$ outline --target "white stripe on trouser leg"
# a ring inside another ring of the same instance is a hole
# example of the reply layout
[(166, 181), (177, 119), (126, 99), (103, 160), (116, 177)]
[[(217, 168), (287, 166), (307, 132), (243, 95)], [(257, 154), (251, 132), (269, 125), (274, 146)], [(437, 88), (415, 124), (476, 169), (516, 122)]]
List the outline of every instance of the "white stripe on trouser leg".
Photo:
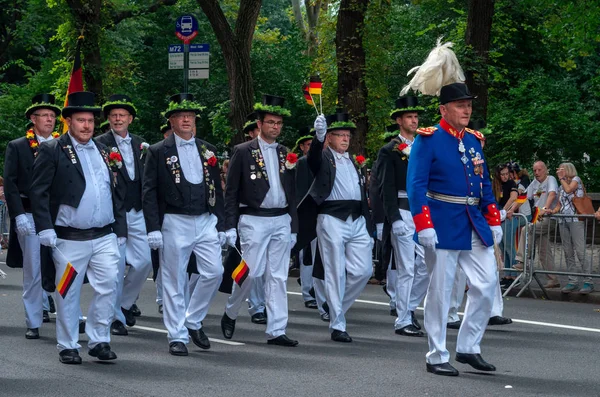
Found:
[(225, 311), (228, 317), (233, 319), (237, 318), (241, 305), (248, 296), (256, 278), (264, 276), (265, 303), (267, 315), (267, 325), (266, 332), (268, 340), (284, 334), (287, 326), (288, 313), (286, 284), (289, 265), (291, 234), (290, 223), (291, 217), (287, 214), (275, 217), (264, 217), (245, 215), (240, 216), (238, 227), (238, 232), (240, 239), (241, 252), (249, 268), (249, 273), (241, 287), (235, 285), (227, 303)]
[(395, 323), (395, 329), (400, 329), (412, 323), (409, 307), (410, 300), (415, 271), (415, 254), (416, 244), (413, 238), (415, 231), (415, 227), (410, 212), (405, 210), (399, 210), (400, 215), (408, 229), (406, 234), (400, 235), (391, 234), (391, 242), (394, 253), (396, 268), (396, 284), (395, 292), (397, 316)]
[(345, 221), (323, 214), (318, 214), (317, 229), (318, 242), (325, 271), (325, 283), (327, 300), (330, 310), (330, 330), (346, 331), (346, 325), (345, 314), (352, 304), (364, 289), (372, 271), (371, 251), (370, 246), (371, 240), (366, 229), (364, 216), (353, 221), (351, 216)]
[[(163, 320), (168, 332), (168, 341), (188, 343), (189, 336), (186, 326), (186, 310), (192, 309), (190, 323), (190, 328), (199, 329), (199, 320), (214, 295), (222, 277), (221, 257), (216, 228), (216, 217), (206, 213), (199, 216), (166, 214), (162, 225), (163, 243), (163, 248), (160, 252), (160, 264), (162, 276), (163, 292)], [(192, 254), (196, 255), (198, 269), (202, 268), (205, 273), (205, 283), (199, 279), (195, 289), (189, 298), (189, 305), (185, 302), (189, 287), (187, 270), (189, 259)]]
[[(39, 237), (35, 234), (34, 235), (22, 236), (17, 234), (18, 239), (23, 255), (23, 292), (22, 296), (25, 312), (26, 324), (27, 328), (39, 328), (42, 323), (42, 319), (43, 303), (44, 297), (41, 280), (40, 249)], [(30, 213), (26, 213), (27, 220), (33, 224), (33, 218)]]
[(455, 322), (460, 321), (460, 317), (458, 315), (458, 311), (461, 305), (464, 298), (467, 279), (465, 274), (460, 267), (457, 267), (451, 295), (447, 322)]
[(201, 324), (207, 314), (210, 304), (215, 296), (223, 277), (222, 254), (221, 247), (219, 244), (218, 233), (216, 227), (217, 223), (217, 219), (215, 215), (204, 214), (196, 220), (196, 240), (193, 248), (193, 252), (196, 256), (197, 269), (199, 273), (197, 279), (195, 287), (190, 290), (190, 299), (187, 308), (185, 326), (191, 329), (198, 329), (203, 328)]
[[(258, 313), (262, 313), (265, 311), (264, 282), (264, 273), (263, 276), (254, 279), (253, 282), (254, 283), (251, 289), (247, 300), (248, 304), (248, 313), (252, 316)], [(234, 288), (237, 288), (237, 286), (234, 282)]]
[(125, 246), (125, 258), (126, 262), (129, 266), (124, 282), (122, 296), (120, 306), (128, 310), (135, 303), (140, 292), (146, 280), (152, 269), (151, 254), (147, 239), (147, 235), (143, 211), (136, 211), (133, 209), (126, 214), (127, 218), (127, 240)]
[(386, 275), (386, 284), (385, 288), (390, 298), (390, 310), (396, 309), (396, 291), (397, 277), (398, 273), (396, 269), (392, 269), (392, 263), (394, 257), (390, 256), (390, 260), (388, 264)]
[(110, 342), (110, 321), (113, 316), (115, 302), (117, 282), (117, 270), (119, 259), (116, 234), (112, 234), (89, 241), (77, 241), (57, 239), (57, 248), (67, 257), (65, 258), (54, 249), (53, 258), (56, 269), (56, 284), (59, 284), (67, 265), (64, 259), (68, 260), (78, 273), (64, 300), (60, 295), (56, 293), (57, 319), (57, 346), (58, 350), (69, 349), (77, 349), (81, 347), (78, 343), (79, 334), (80, 300), (81, 287), (86, 274), (93, 292), (89, 306), (86, 323), (86, 333), (89, 337), (88, 348), (92, 348), (99, 343)]

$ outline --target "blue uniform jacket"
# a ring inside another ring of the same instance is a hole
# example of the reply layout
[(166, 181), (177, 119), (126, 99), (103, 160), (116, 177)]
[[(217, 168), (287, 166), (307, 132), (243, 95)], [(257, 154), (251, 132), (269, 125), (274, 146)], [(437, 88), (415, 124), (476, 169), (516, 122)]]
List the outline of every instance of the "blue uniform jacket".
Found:
[[(454, 250), (471, 250), (471, 231), (475, 230), (485, 246), (494, 245), (490, 226), (500, 225), (500, 215), (492, 192), (490, 178), (485, 162), (481, 141), (485, 138), (477, 131), (466, 129), (458, 133), (443, 118), (440, 123), (434, 127), (420, 129), (411, 150), (407, 176), (407, 191), (411, 210), (417, 231), (432, 227), (436, 230), (438, 241), (436, 248)], [(480, 199), (479, 205), (454, 204), (428, 198), (427, 191), (460, 197), (472, 197)], [(460, 152), (459, 145), (461, 136), (464, 147), (464, 153)]]

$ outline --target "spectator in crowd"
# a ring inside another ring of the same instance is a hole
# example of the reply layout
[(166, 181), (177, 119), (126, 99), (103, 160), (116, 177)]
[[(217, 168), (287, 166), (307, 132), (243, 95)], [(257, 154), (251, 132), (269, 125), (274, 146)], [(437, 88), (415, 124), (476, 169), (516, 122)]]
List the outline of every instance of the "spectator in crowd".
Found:
[(230, 159), (226, 159), (223, 163), (221, 169), (221, 175), (220, 173), (221, 179), (221, 185), (224, 193), (226, 185), (226, 180), (227, 172), (229, 164)]
[[(576, 255), (583, 273), (591, 274), (591, 255), (585, 255), (585, 227), (587, 222), (582, 222), (575, 216), (558, 219), (559, 228), (562, 245), (566, 260), (567, 270), (572, 273), (576, 267), (575, 258)], [(573, 200), (576, 197), (584, 197), (584, 192), (583, 183), (577, 175), (576, 167), (571, 163), (561, 163), (556, 173), (560, 184), (558, 188), (558, 202), (551, 212), (554, 214), (558, 213), (564, 215), (576, 215), (577, 213)], [(569, 293), (578, 290), (582, 294), (588, 294), (594, 290), (594, 285), (591, 277), (585, 277), (583, 285), (579, 290), (579, 277), (575, 276), (569, 276), (569, 282), (562, 290), (563, 293)]]
[[(504, 267), (509, 268), (514, 265), (515, 251), (515, 246), (514, 237), (517, 229), (512, 224), (518, 225), (518, 219), (511, 220), (513, 212), (511, 209), (511, 214), (509, 219), (507, 209), (512, 208), (518, 197), (518, 190), (517, 185), (514, 180), (510, 177), (510, 169), (509, 164), (503, 164), (496, 167), (492, 186), (494, 195), (500, 209), (505, 211), (506, 216), (502, 223), (504, 235), (503, 241), (499, 244), (503, 253)], [(502, 287), (508, 287), (512, 282), (514, 276), (505, 274), (500, 283)]]
[[(535, 230), (535, 246), (537, 246), (539, 251), (539, 258), (541, 265), (545, 270), (550, 271), (554, 269), (554, 256), (552, 251), (549, 246), (550, 240), (548, 234), (551, 229), (551, 220), (543, 215), (550, 215), (557, 202), (557, 198), (558, 186), (555, 178), (548, 174), (547, 167), (543, 161), (535, 161), (533, 168), (535, 178), (527, 188), (527, 199), (533, 200), (535, 206), (539, 211), (539, 218), (535, 224), (530, 224), (527, 226), (530, 233)], [(513, 268), (523, 271), (525, 230), (522, 231), (516, 256), (517, 263)], [(560, 285), (557, 275), (547, 275), (548, 280), (544, 287), (547, 288), (558, 288)]]

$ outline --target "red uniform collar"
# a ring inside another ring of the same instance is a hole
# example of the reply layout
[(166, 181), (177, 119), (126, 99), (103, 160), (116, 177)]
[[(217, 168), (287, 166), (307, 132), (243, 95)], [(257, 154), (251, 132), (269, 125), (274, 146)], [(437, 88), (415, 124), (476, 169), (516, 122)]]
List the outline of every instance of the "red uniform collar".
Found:
[(440, 122), (440, 127), (448, 133), (458, 139), (462, 139), (464, 136), (464, 129), (459, 132), (449, 124), (442, 118)]

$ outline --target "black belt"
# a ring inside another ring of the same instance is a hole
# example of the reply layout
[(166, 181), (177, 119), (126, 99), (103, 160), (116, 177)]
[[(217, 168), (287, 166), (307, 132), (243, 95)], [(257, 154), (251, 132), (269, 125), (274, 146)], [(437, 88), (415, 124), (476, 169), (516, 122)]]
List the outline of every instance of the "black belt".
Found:
[(348, 216), (352, 215), (352, 219), (355, 220), (362, 215), (362, 202), (358, 200), (330, 200), (328, 201), (324, 201), (319, 207), (319, 214), (325, 214), (333, 216), (344, 221), (346, 220)]
[(67, 240), (80, 241), (87, 241), (103, 237), (113, 232), (112, 227), (109, 225), (100, 228), (80, 229), (71, 227), (55, 226), (55, 230), (57, 237), (63, 239)]
[(196, 209), (189, 209), (167, 205), (165, 209), (165, 214), (187, 215), (194, 216), (199, 216), (209, 211), (199, 211)]
[(240, 214), (242, 214), (265, 217), (274, 217), (284, 215), (289, 213), (289, 207), (279, 208), (261, 208), (243, 207), (239, 207)]
[(29, 198), (27, 197), (21, 197), (22, 205), (25, 212), (29, 213), (33, 212), (31, 210), (31, 203)]

